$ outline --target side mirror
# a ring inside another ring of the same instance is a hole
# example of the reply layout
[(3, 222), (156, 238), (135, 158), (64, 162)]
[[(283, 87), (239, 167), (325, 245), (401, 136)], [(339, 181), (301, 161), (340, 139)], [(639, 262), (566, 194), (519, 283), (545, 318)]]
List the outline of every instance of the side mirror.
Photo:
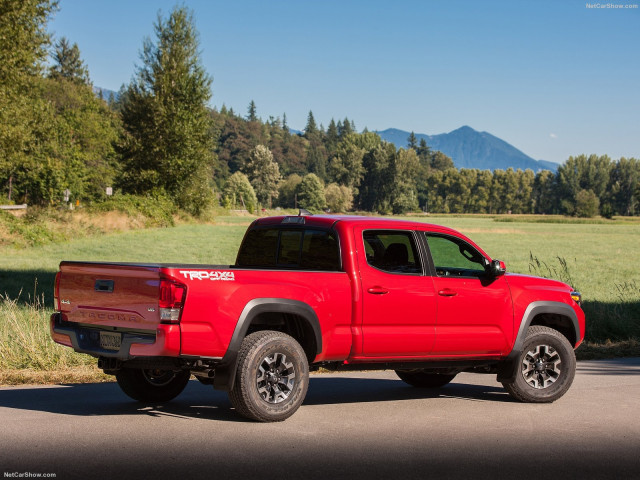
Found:
[(506, 267), (504, 262), (499, 260), (492, 260), (492, 261), (489, 267), (489, 274), (493, 276), (494, 277), (498, 277), (504, 275), (506, 271)]

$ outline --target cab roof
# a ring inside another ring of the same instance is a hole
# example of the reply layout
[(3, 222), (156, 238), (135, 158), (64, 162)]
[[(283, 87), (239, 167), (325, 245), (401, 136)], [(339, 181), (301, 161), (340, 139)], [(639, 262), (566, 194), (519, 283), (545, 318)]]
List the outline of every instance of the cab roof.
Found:
[(451, 233), (460, 236), (461, 234), (455, 230), (448, 227), (428, 223), (424, 222), (381, 217), (369, 216), (333, 215), (292, 215), (288, 216), (277, 216), (260, 218), (254, 221), (252, 226), (282, 225), (301, 225), (324, 228), (330, 228), (339, 222), (349, 225), (364, 225), (379, 228), (397, 228), (416, 229), (446, 233)]

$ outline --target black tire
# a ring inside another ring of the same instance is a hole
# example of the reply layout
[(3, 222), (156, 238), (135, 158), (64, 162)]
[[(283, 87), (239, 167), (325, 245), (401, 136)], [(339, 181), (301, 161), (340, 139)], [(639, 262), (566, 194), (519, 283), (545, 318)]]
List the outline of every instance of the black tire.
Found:
[(174, 372), (170, 370), (123, 368), (115, 375), (118, 384), (125, 394), (132, 398), (141, 402), (166, 402), (171, 400), (178, 396), (185, 388), (190, 378), (190, 372), (186, 371)]
[(456, 374), (442, 374), (426, 372), (420, 369), (415, 369), (411, 370), (397, 370), (395, 371), (399, 378), (409, 385), (420, 388), (439, 388), (444, 386), (451, 382), (455, 378)]
[(263, 422), (283, 421), (295, 413), (305, 398), (309, 381), (309, 369), (306, 354), (297, 341), (289, 335), (275, 331), (260, 331), (249, 335), (243, 341), (238, 356), (238, 367), (234, 387), (229, 393), (230, 402), (239, 414), (250, 419)]
[(535, 403), (550, 403), (560, 398), (568, 391), (575, 377), (576, 363), (575, 352), (566, 337), (556, 330), (543, 326), (533, 326), (528, 329), (515, 378), (512, 382), (502, 382), (504, 387), (512, 397), (522, 402)]

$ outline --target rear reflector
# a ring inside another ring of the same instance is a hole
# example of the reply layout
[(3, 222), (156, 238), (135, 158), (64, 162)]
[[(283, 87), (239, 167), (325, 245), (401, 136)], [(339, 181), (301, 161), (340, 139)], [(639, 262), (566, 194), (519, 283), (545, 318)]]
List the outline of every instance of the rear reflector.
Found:
[(160, 283), (160, 292), (159, 305), (160, 319), (162, 323), (179, 323), (187, 287), (184, 285), (169, 279), (163, 278)]
[(59, 302), (59, 290), (61, 273), (59, 270), (56, 274), (55, 278), (54, 287), (54, 309), (58, 311), (61, 311), (61, 306)]

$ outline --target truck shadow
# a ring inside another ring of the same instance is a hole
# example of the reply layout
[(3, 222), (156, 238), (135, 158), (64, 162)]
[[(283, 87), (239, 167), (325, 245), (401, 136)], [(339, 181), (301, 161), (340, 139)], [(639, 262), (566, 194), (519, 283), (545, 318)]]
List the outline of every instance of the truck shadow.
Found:
[(472, 401), (512, 401), (505, 391), (498, 386), (452, 383), (441, 388), (418, 388), (412, 387), (399, 380), (391, 379), (367, 378), (354, 378), (334, 377), (330, 374), (311, 376), (309, 390), (304, 405), (323, 405), (349, 403), (380, 402), (410, 400), (446, 398), (457, 398)]
[[(157, 416), (168, 416), (187, 419), (205, 419), (221, 421), (248, 422), (233, 410), (225, 392), (215, 390), (196, 381), (191, 381), (183, 393), (173, 401), (160, 405), (138, 403), (126, 397), (115, 383), (85, 384), (0, 389), (0, 408), (46, 412), (55, 414), (79, 416), (140, 415)], [(308, 394), (303, 405), (326, 405), (371, 402), (392, 402), (425, 399), (462, 399), (470, 401), (511, 401), (501, 388), (492, 386), (452, 384), (439, 389), (417, 389), (404, 384), (400, 380), (355, 378), (338, 378), (324, 375), (311, 377)]]

